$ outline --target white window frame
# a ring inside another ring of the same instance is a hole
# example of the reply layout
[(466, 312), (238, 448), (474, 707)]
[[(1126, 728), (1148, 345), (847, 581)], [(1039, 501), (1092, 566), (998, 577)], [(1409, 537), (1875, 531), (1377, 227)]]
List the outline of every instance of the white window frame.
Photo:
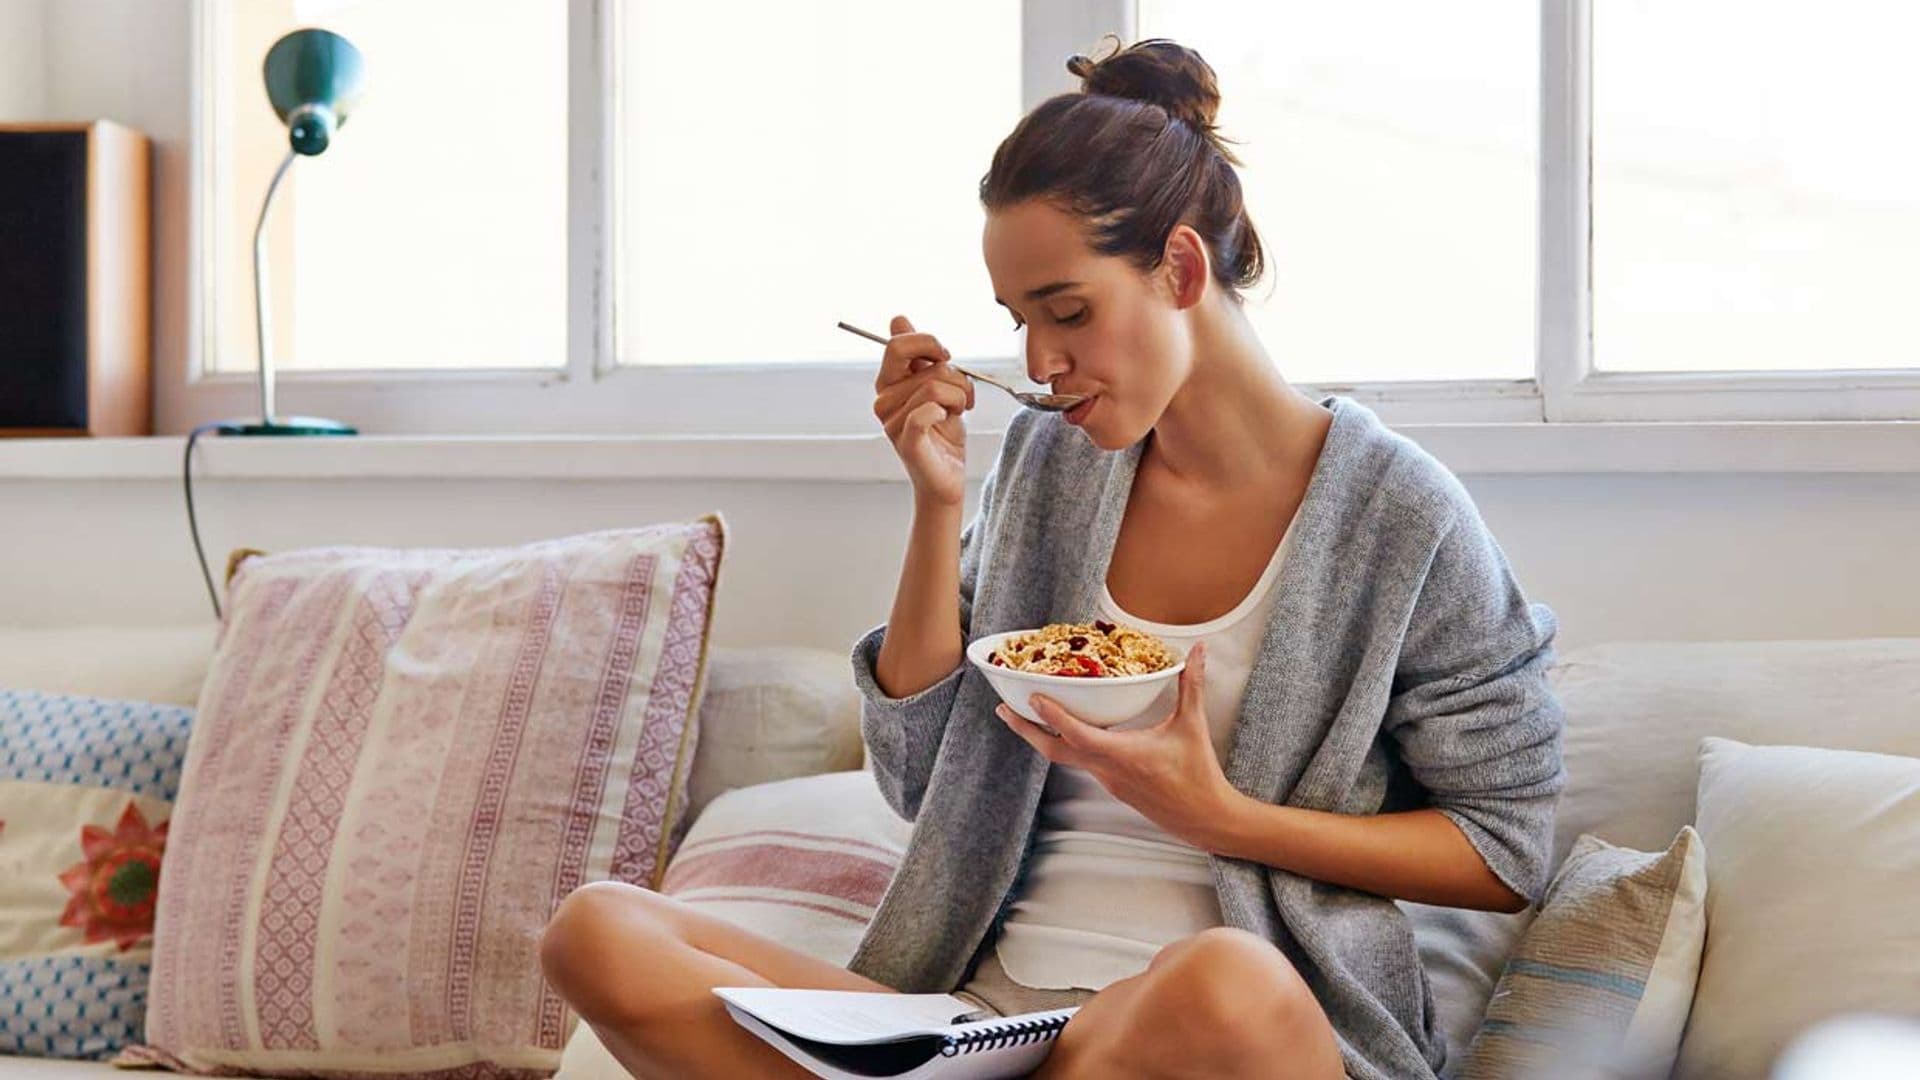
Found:
[[(277, 373), (280, 402), (285, 412), (330, 416), (382, 433), (817, 435), (870, 434), (873, 364), (862, 362), (798, 362), (749, 365), (621, 366), (612, 362), (619, 315), (609, 277), (619, 248), (613, 198), (621, 168), (614, 63), (622, 0), (566, 0), (569, 23), (568, 341), (565, 367), (536, 370)], [(1539, 218), (1536, 275), (1536, 377), (1531, 379), (1311, 384), (1311, 390), (1344, 394), (1371, 406), (1390, 424), (1627, 421), (1864, 420), (1920, 418), (1920, 371), (1627, 373), (1594, 371), (1591, 309), (1590, 0), (1540, 0)], [(232, 0), (194, 0), (190, 339), (183, 421), (249, 416), (258, 406), (253, 371), (211, 372), (205, 362), (215, 344), (213, 253), (232, 216), (220, 213), (212, 143), (227, 128), (214, 112), (210, 64), (225, 26), (218, 12)], [(1023, 0), (1022, 107), (1071, 87), (1062, 59), (1111, 31), (1131, 41), (1137, 25), (1137, 0)], [(981, 411), (987, 428), (1006, 415), (997, 403)], [(1017, 374), (1021, 360), (1010, 356), (993, 366)]]
[(1540, 197), (1537, 370), (1548, 421), (1749, 421), (1872, 420), (1920, 418), (1920, 369), (1800, 372), (1662, 373), (1598, 371), (1594, 368), (1591, 294), (1592, 212), (1591, 161), (1591, 0), (1543, 0), (1541, 15)]

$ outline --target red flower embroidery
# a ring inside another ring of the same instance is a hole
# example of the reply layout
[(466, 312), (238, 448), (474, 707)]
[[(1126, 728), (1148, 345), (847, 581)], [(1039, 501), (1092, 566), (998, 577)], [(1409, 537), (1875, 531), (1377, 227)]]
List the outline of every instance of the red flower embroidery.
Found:
[(60, 925), (82, 929), (88, 944), (112, 940), (124, 952), (152, 933), (158, 882), (168, 823), (150, 827), (136, 806), (130, 801), (113, 831), (91, 825), (82, 827), (80, 842), (85, 859), (62, 873), (58, 879), (72, 894), (60, 918)]

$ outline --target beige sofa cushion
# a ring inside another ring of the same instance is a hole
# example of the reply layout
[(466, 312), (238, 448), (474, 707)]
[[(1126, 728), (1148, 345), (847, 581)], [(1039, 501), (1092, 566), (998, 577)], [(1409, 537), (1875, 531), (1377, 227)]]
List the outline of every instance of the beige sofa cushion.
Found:
[(860, 769), (864, 758), (859, 728), (859, 695), (848, 675), (845, 653), (802, 647), (717, 647), (710, 655), (706, 690), (699, 714), (698, 746), (689, 783), (690, 813), (697, 815), (712, 799), (728, 790), (771, 781)]
[(0, 687), (193, 707), (208, 668), (217, 626), (210, 620), (198, 623), (144, 627), (98, 626), (42, 627), (0, 626)]
[(143, 1080), (156, 1080), (167, 1075), (163, 1073), (119, 1069), (105, 1062), (57, 1060), (0, 1055), (0, 1078), (7, 1080)]
[[(1561, 654), (1550, 675), (1566, 713), (1565, 758), (1569, 779), (1558, 813), (1554, 856), (1556, 868), (1580, 834), (1590, 832), (1618, 846), (1662, 851), (1682, 826), (1694, 822), (1697, 750), (1702, 737), (1719, 736), (1756, 744), (1788, 744), (1920, 756), (1920, 728), (1913, 703), (1920, 700), (1920, 639), (1849, 639), (1757, 642), (1633, 642), (1588, 646)], [(1506, 956), (1533, 916), (1532, 910), (1515, 915), (1457, 911), (1406, 904), (1432, 981), (1439, 1019), (1458, 1058), (1477, 1029)]]

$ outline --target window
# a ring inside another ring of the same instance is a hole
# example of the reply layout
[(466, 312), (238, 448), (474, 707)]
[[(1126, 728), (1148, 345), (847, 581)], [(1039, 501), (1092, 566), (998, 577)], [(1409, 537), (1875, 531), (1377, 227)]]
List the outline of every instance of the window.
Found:
[(741, 11), (731, 6), (668, 0), (636, 0), (616, 6), (621, 94), (615, 144), (620, 167), (614, 193), (620, 240), (616, 282), (619, 363), (649, 365), (875, 362), (879, 348), (834, 328), (840, 319), (885, 334), (889, 315), (902, 311), (942, 338), (957, 358), (1005, 359), (1017, 344), (978, 254), (982, 219), (976, 188), (996, 146), (1021, 116), (1020, 0), (978, 0), (960, 6), (890, 0), (795, 0), (753, 8), (753, 33), (740, 33)]
[(322, 25), (349, 38), (367, 59), (368, 92), (324, 155), (298, 160), (283, 181), (266, 228), (276, 368), (285, 371), (559, 368), (566, 364), (567, 20), (563, 9), (544, 0), (207, 0), (213, 10), (212, 57), (213, 250), (218, 317), (203, 367), (210, 372), (251, 372), (256, 366), (252, 265), (253, 234), (268, 184), (288, 150), (287, 132), (268, 104), (261, 78), (261, 62), (275, 40), (299, 26)]
[(1299, 0), (1254, 4), (1208, 0), (1140, 0), (1139, 36), (1169, 38), (1199, 50), (1219, 76), (1223, 103), (1217, 124), (1238, 146), (1247, 203), (1272, 259), (1267, 281), (1249, 295), (1250, 314), (1272, 356), (1292, 380), (1349, 382), (1528, 378), (1534, 373), (1536, 145), (1539, 35), (1537, 7), (1511, 3), (1462, 5), (1399, 0), (1336, 4)]
[(1920, 9), (1865, 0), (1838, 0), (1819, 8), (1722, 0), (1609, 0), (1593, 6), (1594, 365), (1601, 370), (1662, 372), (1901, 368), (1920, 367), (1920, 336), (1908, 314), (1920, 241), (1920, 145), (1909, 115), (1920, 94), (1920, 72), (1906, 55), (1920, 30)]
[[(1537, 4), (1211, 0), (806, 0), (753, 7), (750, 34), (739, 9), (674, 0), (197, 0), (195, 331), (186, 404), (169, 422), (247, 415), (253, 400), (251, 233), (261, 194), (286, 142), (259, 89), (259, 59), (278, 34), (303, 23), (339, 29), (368, 55), (369, 94), (327, 155), (296, 167), (274, 213), (271, 259), (284, 411), (341, 417), (370, 432), (869, 434), (875, 347), (833, 329), (840, 318), (877, 329), (902, 310), (984, 368), (1019, 371), (1019, 340), (995, 306), (980, 255), (976, 181), (1024, 108), (1073, 85), (1063, 60), (1103, 37), (1168, 36), (1198, 48), (1221, 75), (1223, 132), (1241, 142), (1249, 204), (1271, 254), (1271, 277), (1251, 294), (1255, 324), (1290, 380), (1361, 399), (1390, 422), (1920, 418), (1920, 343), (1900, 313), (1905, 259), (1920, 246), (1920, 147), (1901, 111), (1920, 83), (1894, 52), (1920, 16), (1861, 0), (1821, 8), (1726, 0), (1540, 0)], [(972, 424), (994, 431), (1012, 406), (987, 393)]]

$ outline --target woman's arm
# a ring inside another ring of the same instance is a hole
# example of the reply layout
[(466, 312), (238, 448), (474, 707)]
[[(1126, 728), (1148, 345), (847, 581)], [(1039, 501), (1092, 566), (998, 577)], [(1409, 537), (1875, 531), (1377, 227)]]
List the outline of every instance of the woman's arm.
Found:
[(907, 698), (935, 684), (952, 672), (964, 657), (960, 604), (961, 507), (955, 504), (916, 497), (906, 555), (885, 635), (874, 668), (875, 681), (890, 698)]
[(861, 728), (870, 769), (890, 806), (905, 820), (916, 820), (965, 671), (963, 643), (971, 619), (972, 597), (978, 574), (987, 519), (992, 507), (995, 476), (988, 477), (973, 521), (960, 533), (943, 514), (916, 512), (891, 621), (869, 631), (853, 646), (853, 681), (862, 695)]
[(1441, 906), (1510, 912), (1523, 910), (1529, 901), (1501, 882), (1458, 826), (1439, 810), (1427, 809), (1364, 816), (1333, 813), (1263, 803), (1235, 791), (1216, 834), (1205, 846), (1213, 853), (1263, 864), (1300, 875), (1385, 896)]
[(852, 648), (854, 683), (862, 695), (861, 728), (871, 770), (887, 803), (905, 820), (916, 819), (965, 673), (964, 646), (971, 626), (975, 589), (993, 543), (999, 489), (1011, 467), (1009, 446), (1018, 449), (1027, 421), (1018, 413), (1010, 420), (998, 460), (983, 482), (975, 514), (963, 532), (956, 527), (959, 511), (927, 512), (917, 505), (891, 621), (867, 632)]

